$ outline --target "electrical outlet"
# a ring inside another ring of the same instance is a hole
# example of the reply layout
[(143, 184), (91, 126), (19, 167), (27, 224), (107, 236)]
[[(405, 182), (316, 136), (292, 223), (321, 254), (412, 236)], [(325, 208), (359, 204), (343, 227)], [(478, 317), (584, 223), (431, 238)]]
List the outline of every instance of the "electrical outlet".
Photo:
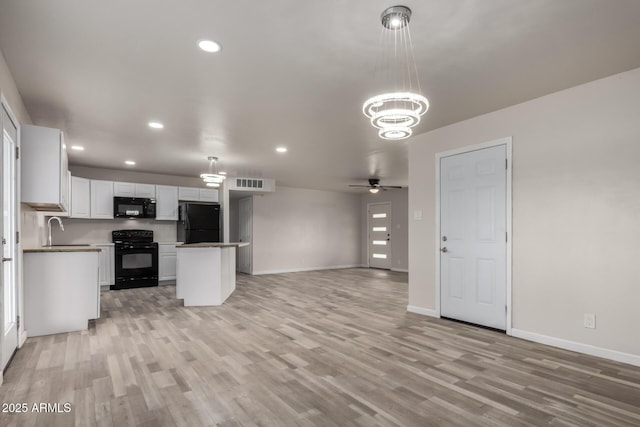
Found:
[(595, 329), (596, 327), (596, 319), (595, 314), (591, 313), (585, 313), (584, 316), (584, 327), (586, 328)]

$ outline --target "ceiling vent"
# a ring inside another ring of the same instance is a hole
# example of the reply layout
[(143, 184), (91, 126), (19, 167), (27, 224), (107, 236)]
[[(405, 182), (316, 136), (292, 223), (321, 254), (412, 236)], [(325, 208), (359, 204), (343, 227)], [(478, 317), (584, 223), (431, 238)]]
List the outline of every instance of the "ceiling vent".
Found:
[(234, 178), (228, 178), (226, 184), (230, 190), (248, 191), (255, 192), (275, 192), (275, 180), (271, 179), (259, 178), (252, 178), (236, 177)]

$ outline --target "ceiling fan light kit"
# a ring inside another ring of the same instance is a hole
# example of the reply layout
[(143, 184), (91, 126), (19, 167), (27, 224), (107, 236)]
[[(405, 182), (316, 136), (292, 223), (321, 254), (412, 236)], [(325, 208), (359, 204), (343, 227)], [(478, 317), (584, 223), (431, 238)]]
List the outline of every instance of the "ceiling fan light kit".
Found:
[(422, 115), (429, 109), (429, 103), (426, 97), (420, 94), (420, 87), (409, 29), (411, 10), (405, 6), (393, 6), (388, 8), (381, 14), (381, 21), (383, 26), (382, 49), (382, 64), (378, 73), (393, 77), (385, 84), (390, 84), (396, 90), (371, 97), (364, 102), (362, 109), (365, 116), (369, 118), (372, 125), (379, 130), (378, 134), (380, 138), (388, 140), (401, 140), (412, 136), (412, 128), (418, 124)]
[(353, 184), (348, 187), (360, 188), (367, 188), (369, 192), (373, 194), (377, 194), (381, 190), (385, 191), (388, 189), (400, 189), (404, 187), (398, 186), (384, 186), (380, 185), (380, 178), (368, 178), (368, 185), (359, 185)]

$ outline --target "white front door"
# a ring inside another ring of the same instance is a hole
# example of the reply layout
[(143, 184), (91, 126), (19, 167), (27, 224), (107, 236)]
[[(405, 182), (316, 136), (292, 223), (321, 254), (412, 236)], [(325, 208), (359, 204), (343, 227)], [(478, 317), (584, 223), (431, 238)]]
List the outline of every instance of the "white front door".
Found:
[(2, 169), (0, 190), (2, 202), (3, 212), (0, 222), (0, 227), (2, 231), (2, 262), (0, 268), (0, 283), (2, 290), (2, 315), (1, 370), (5, 368), (17, 347), (18, 339), (17, 316), (17, 274), (16, 270), (17, 250), (16, 234), (17, 228), (16, 173), (16, 161), (17, 127), (10, 118), (3, 105), (0, 108), (2, 131)]
[(506, 145), (493, 147), (440, 158), (440, 228), (441, 316), (447, 317), (503, 330), (506, 329), (506, 259), (507, 255), (506, 234)]
[(240, 242), (247, 242), (251, 244), (247, 246), (237, 248), (238, 271), (247, 274), (251, 274), (252, 267), (251, 263), (252, 253), (251, 241), (252, 242), (252, 197), (248, 197), (238, 200), (238, 233)]
[(368, 204), (368, 239), (369, 267), (385, 269), (390, 269), (391, 265), (391, 223), (390, 219), (391, 211), (391, 203), (384, 203)]

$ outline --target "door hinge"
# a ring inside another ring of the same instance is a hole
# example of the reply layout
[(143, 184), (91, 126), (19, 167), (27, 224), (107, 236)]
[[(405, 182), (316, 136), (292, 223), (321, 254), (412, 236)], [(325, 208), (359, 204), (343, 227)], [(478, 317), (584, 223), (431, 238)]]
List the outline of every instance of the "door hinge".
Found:
[(508, 232), (505, 232), (505, 242), (508, 242)]
[(508, 168), (508, 159), (505, 159), (505, 170), (509, 169)]
[(20, 233), (18, 230), (16, 233), (16, 243), (20, 243)]
[(19, 315), (18, 314), (16, 321), (17, 327), (19, 331), (20, 325), (20, 320), (21, 320)]
[(16, 159), (17, 161), (20, 157), (20, 148), (18, 147), (14, 148), (16, 149)]

